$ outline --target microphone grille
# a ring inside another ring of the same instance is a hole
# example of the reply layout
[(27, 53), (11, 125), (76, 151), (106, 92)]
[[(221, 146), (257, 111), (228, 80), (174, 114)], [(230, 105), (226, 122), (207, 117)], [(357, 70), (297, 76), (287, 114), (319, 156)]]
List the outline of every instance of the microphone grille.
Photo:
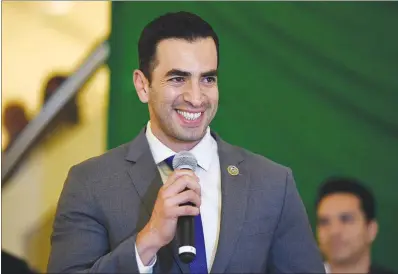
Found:
[(189, 169), (195, 171), (198, 164), (197, 165), (197, 161), (195, 157), (191, 152), (187, 151), (182, 151), (175, 155), (175, 156), (172, 163), (173, 167), (173, 169)]

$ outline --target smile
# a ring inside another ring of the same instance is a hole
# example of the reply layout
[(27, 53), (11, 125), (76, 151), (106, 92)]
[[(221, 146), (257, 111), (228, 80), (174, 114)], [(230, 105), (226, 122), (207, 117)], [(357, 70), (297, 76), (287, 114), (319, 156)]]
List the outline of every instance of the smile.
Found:
[(194, 120), (198, 119), (202, 114), (202, 112), (193, 113), (189, 112), (188, 112), (177, 110), (177, 112), (185, 118), (185, 119), (193, 121)]

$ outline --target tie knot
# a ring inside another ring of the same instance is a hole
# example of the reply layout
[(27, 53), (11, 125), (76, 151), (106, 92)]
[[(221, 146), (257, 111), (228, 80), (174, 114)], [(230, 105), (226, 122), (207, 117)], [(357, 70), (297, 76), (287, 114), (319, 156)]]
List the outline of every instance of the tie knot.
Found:
[(165, 160), (166, 164), (168, 165), (171, 170), (174, 170), (173, 166), (172, 162), (173, 164), (173, 160), (175, 155), (174, 155), (172, 156), (171, 156), (166, 159)]

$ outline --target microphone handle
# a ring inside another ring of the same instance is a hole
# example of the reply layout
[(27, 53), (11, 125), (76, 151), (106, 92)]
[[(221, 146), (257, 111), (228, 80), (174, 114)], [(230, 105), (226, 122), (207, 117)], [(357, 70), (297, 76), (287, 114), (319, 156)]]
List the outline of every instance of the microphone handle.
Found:
[[(191, 263), (195, 259), (196, 255), (195, 240), (195, 233), (194, 216), (180, 216), (178, 219), (177, 226), (178, 250), (179, 257), (181, 261), (187, 264)], [(195, 205), (189, 202), (181, 205)]]

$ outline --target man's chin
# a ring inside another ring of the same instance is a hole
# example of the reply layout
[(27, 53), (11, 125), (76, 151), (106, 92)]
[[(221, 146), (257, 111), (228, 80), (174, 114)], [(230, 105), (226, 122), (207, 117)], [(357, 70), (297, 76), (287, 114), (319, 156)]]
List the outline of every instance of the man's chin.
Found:
[(180, 141), (181, 142), (194, 142), (199, 141), (205, 136), (206, 132), (207, 131), (202, 128), (190, 128), (186, 129), (180, 129), (177, 134), (175, 134), (176, 139)]
[(331, 261), (335, 264), (342, 265), (349, 264), (351, 262), (351, 258), (350, 255), (346, 254), (341, 254), (337, 255), (337, 253), (334, 257), (333, 255), (331, 259), (330, 261)]

